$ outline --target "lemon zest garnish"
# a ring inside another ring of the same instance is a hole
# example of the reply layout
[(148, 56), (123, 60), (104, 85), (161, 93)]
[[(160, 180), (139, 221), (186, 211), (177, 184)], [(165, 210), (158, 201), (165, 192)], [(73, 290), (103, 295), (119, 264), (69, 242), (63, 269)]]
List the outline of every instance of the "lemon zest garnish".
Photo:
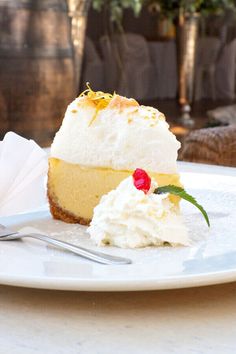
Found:
[(88, 82), (86, 83), (87, 89), (82, 92), (79, 96), (79, 97), (83, 97), (87, 96), (89, 99), (93, 101), (93, 102), (96, 106), (96, 110), (92, 118), (89, 123), (89, 127), (95, 120), (100, 110), (104, 109), (107, 107), (111, 100), (116, 94), (115, 92), (112, 94), (101, 92), (103, 91), (98, 91), (96, 92), (92, 90), (89, 83)]

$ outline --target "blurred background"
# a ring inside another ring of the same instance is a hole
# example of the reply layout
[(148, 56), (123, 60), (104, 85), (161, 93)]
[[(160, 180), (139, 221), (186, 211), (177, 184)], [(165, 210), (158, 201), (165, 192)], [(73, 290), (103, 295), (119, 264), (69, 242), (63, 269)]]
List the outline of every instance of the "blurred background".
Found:
[(86, 88), (86, 82), (90, 83), (92, 89), (118, 93), (130, 97), (136, 98), (140, 103), (156, 107), (165, 114), (173, 132), (183, 144), (179, 157), (184, 160), (236, 166), (236, 13), (234, 0), (166, 0), (0, 0), (0, 137), (10, 130), (37, 141), (42, 146), (49, 146), (62, 121), (67, 105), (82, 91)]

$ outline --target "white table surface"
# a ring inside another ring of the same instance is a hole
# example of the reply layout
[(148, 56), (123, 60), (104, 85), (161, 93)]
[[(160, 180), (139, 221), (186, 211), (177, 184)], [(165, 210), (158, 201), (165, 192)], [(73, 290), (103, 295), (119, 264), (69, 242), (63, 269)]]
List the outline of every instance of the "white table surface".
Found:
[(154, 354), (176, 353), (223, 354), (235, 353), (236, 347), (236, 283), (207, 287), (178, 290), (126, 293), (99, 293), (52, 291), (0, 286), (0, 353), (9, 354), (21, 353), (26, 354), (32, 353), (69, 354), (77, 353), (84, 354), (139, 354), (143, 353)]

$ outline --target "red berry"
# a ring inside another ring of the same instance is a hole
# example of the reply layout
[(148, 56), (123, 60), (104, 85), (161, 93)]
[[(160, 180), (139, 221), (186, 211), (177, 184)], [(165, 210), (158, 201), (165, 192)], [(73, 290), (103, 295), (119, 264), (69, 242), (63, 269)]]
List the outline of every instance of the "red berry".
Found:
[(139, 168), (137, 168), (134, 172), (132, 176), (133, 176), (133, 179), (134, 185), (138, 190), (142, 190), (145, 194), (149, 191), (151, 184), (151, 179), (147, 173), (143, 170)]

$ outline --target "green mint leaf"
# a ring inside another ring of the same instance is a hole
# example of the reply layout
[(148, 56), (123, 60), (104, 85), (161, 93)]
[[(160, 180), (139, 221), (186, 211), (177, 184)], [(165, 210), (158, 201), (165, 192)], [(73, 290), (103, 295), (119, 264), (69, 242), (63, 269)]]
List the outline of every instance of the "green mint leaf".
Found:
[(185, 191), (183, 188), (173, 185), (166, 185), (168, 186), (164, 186), (156, 188), (154, 191), (155, 194), (160, 194), (169, 193), (178, 196), (183, 199), (191, 203), (197, 207), (200, 210), (204, 217), (206, 221), (208, 226), (210, 227), (210, 222), (207, 213), (201, 205), (197, 203), (196, 199)]

